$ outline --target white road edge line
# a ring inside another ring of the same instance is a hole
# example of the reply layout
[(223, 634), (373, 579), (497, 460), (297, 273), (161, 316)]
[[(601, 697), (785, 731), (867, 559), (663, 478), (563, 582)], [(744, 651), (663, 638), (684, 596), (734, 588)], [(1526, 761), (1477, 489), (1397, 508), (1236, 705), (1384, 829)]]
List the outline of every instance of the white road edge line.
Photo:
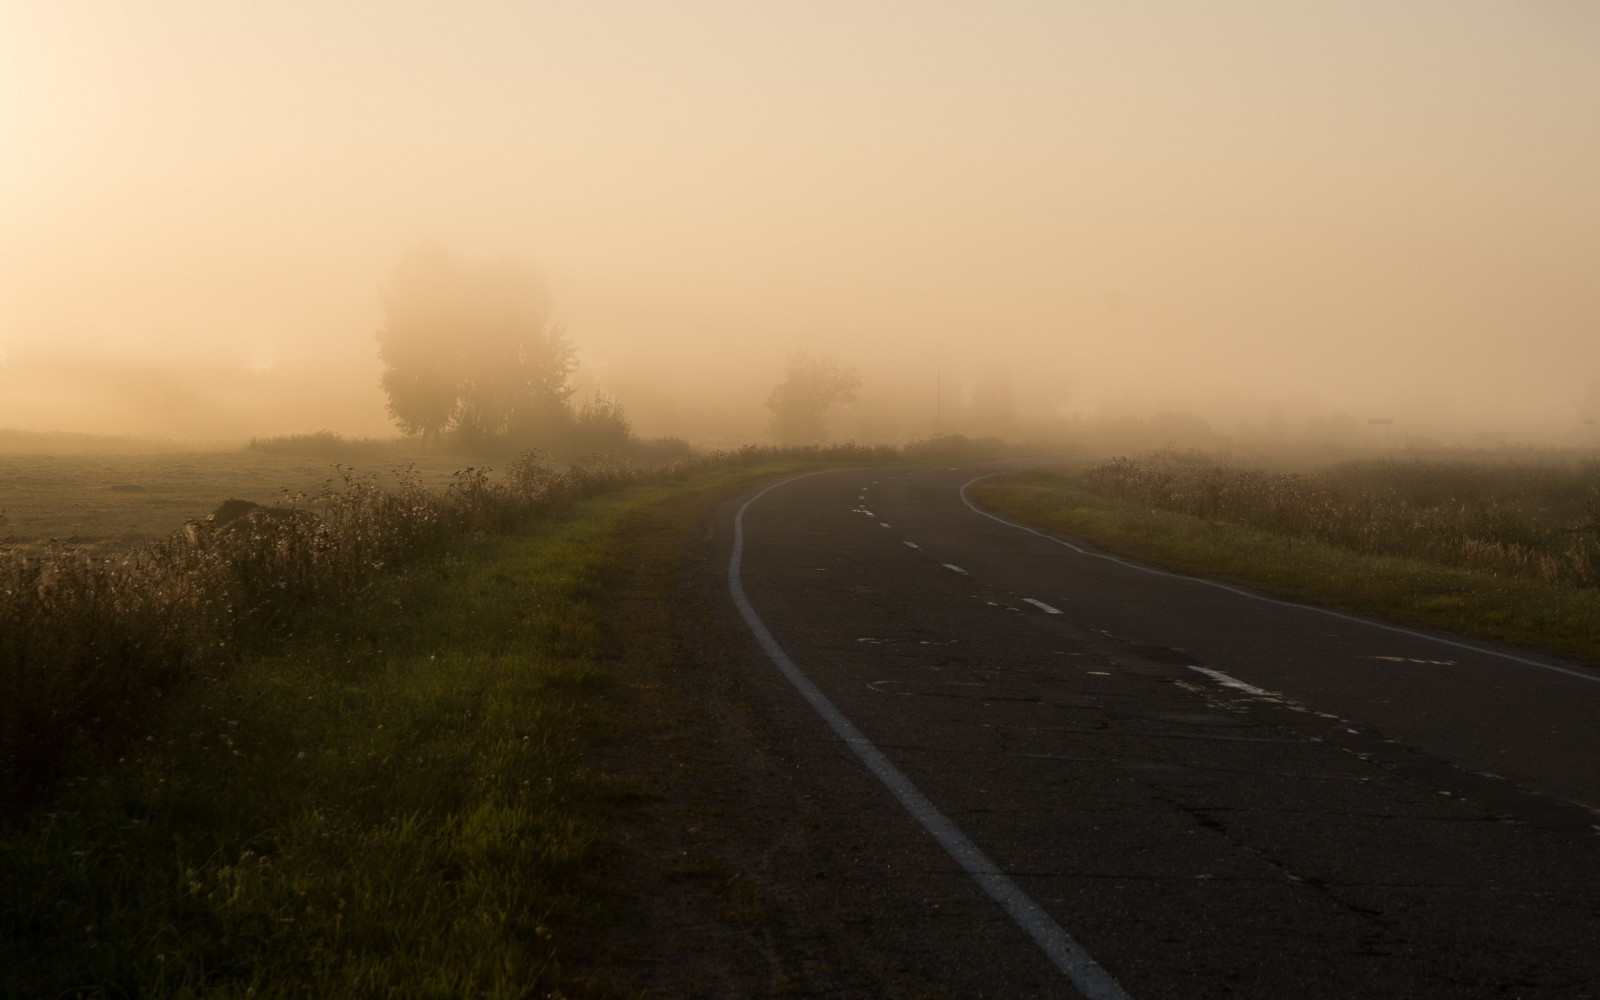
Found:
[(1091, 552), (1048, 533), (996, 515), (981, 509), (972, 502), (967, 492), (973, 484), (1003, 473), (990, 473), (975, 478), (962, 485), (959, 490), (960, 498), (973, 512), (1005, 525), (1027, 532), (1068, 548), (1081, 555), (1105, 560), (1146, 573), (1182, 580), (1223, 590), (1260, 602), (1314, 612), (1335, 618), (1378, 628), (1383, 630), (1574, 677), (1600, 684), (1600, 675), (1585, 673), (1540, 661), (1416, 631), (1374, 620), (1319, 607), (1268, 597), (1215, 581), (1161, 570), (1103, 553)]
[(903, 544), (909, 548), (918, 549), (919, 547), (916, 542), (908, 541), (904, 541)]
[(890, 524), (883, 522), (879, 522), (881, 527), (886, 528), (891, 528)]
[(746, 501), (734, 518), (734, 543), (728, 571), (729, 589), (737, 609), (771, 661), (853, 752), (991, 898), (995, 900), (1087, 1000), (1131, 1000), (1119, 985), (1050, 915), (1015, 885), (961, 830), (932, 804), (847, 717), (843, 715), (788, 657), (751, 606), (742, 586), (741, 567), (744, 542), (743, 518), (749, 507), (771, 490), (816, 473), (811, 473), (774, 483)]
[(956, 565), (948, 563), (941, 564), (946, 568), (947, 568), (958, 574), (964, 575), (968, 575), (966, 570)]
[(1223, 686), (1230, 687), (1254, 696), (1269, 697), (1278, 697), (1275, 693), (1247, 683), (1220, 671), (1201, 666), (1190, 664), (1188, 669), (1204, 674)]
[(1048, 614), (1063, 614), (1060, 610), (1042, 601), (1031, 598), (1022, 598), (1023, 601), (1036, 607)]

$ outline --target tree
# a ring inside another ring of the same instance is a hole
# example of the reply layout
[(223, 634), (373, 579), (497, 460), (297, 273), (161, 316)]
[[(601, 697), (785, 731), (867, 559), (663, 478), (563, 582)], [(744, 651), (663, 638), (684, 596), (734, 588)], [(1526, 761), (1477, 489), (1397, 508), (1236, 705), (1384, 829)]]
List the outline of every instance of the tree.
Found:
[(780, 443), (793, 445), (819, 443), (826, 438), (824, 415), (829, 406), (856, 401), (862, 379), (853, 367), (843, 365), (831, 358), (814, 356), (808, 351), (802, 350), (790, 356), (786, 364), (784, 380), (773, 389), (765, 405), (771, 411), (770, 426), (773, 435)]
[(378, 333), (380, 358), (386, 366), (380, 382), (388, 397), (388, 411), (404, 433), (435, 437), (450, 429), (477, 440), (517, 433), (525, 436), (563, 424), (570, 416), (568, 380), (573, 368), (573, 350), (553, 316), (544, 286), (537, 276), (517, 261), (465, 262), (436, 244), (422, 244), (402, 255), (383, 294), (384, 327)]
[(380, 384), (388, 397), (388, 411), (403, 433), (435, 437), (449, 425), (455, 414), (460, 392), (460, 373), (447, 332), (459, 322), (457, 314), (463, 280), (461, 263), (444, 249), (431, 243), (415, 247), (400, 258), (381, 297), (385, 323), (378, 335), (379, 355), (385, 366)]

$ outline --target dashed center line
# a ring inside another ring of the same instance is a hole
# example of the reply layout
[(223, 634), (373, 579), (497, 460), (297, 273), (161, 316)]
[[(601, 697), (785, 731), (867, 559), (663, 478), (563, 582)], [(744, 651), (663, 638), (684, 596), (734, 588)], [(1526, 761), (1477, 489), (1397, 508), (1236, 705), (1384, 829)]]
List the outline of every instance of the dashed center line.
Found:
[(1036, 607), (1048, 614), (1063, 614), (1060, 610), (1042, 601), (1031, 598), (1022, 598), (1023, 601)]
[(943, 564), (947, 568), (958, 574), (967, 575), (967, 571), (956, 565), (948, 563)]
[(1273, 692), (1249, 684), (1217, 670), (1195, 665), (1189, 665), (1189, 669), (1204, 674), (1224, 686), (1232, 688), (1254, 696), (1273, 696)]
[(919, 547), (917, 543), (910, 541), (904, 541), (903, 544), (910, 548), (914, 549), (918, 549)]
[(881, 527), (890, 529), (891, 525), (885, 522), (879, 522)]

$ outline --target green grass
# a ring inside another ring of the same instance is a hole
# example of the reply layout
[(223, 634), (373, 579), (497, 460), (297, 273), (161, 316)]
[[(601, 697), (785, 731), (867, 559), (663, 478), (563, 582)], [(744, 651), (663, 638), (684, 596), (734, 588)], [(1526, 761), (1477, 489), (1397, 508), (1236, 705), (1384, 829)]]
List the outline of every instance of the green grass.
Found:
[(1121, 458), (1083, 470), (1082, 485), (1090, 492), (1164, 510), (1317, 541), (1371, 555), (1412, 557), (1432, 564), (1587, 588), (1600, 587), (1600, 463), (1593, 459), (1563, 460), (1551, 455), (1537, 461), (1389, 460), (1350, 461), (1293, 473), (1242, 465), (1197, 452), (1161, 451), (1131, 459)]
[(1442, 565), (1419, 558), (1361, 553), (1316, 540), (1159, 508), (1147, 502), (1095, 493), (1084, 468), (1022, 472), (980, 484), (974, 491), (978, 501), (1007, 516), (1089, 541), (1108, 551), (1181, 572), (1218, 578), (1288, 598), (1402, 623), (1517, 644), (1600, 663), (1600, 592), (1594, 588)]
[[(689, 530), (682, 514), (771, 469), (733, 468), (594, 498), (519, 532), (461, 543), (382, 579), (340, 613), (304, 617), (269, 653), (250, 655), (221, 676), (200, 679), (124, 721), (130, 735), (108, 760), (86, 745), (69, 765), (70, 782), (47, 812), (12, 827), (0, 847), (0, 959), (7, 995), (66, 997), (304, 996), (495, 997), (622, 995), (602, 967), (604, 935), (628, 888), (610, 882), (608, 827), (641, 793), (592, 765), (594, 746), (620, 734), (627, 667), (608, 623), (611, 587), (640, 559), (667, 562)], [(629, 657), (665, 656), (660, 628), (623, 646)], [(646, 587), (668, 588), (672, 574), (657, 573)], [(660, 512), (670, 500), (679, 512), (665, 525)]]

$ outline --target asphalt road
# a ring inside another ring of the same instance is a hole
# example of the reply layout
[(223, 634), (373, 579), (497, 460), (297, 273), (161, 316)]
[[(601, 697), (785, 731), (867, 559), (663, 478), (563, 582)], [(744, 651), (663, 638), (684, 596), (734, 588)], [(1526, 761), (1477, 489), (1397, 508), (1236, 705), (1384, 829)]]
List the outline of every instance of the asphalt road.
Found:
[(1337, 616), (1108, 559), (1083, 543), (1018, 528), (972, 507), (962, 487), (994, 468), (839, 470), (784, 481), (727, 508), (728, 595), (751, 631), (748, 696), (760, 701), (772, 742), (824, 823), (809, 898), (851, 919), (852, 960), (868, 964), (885, 995), (1044, 997), (1600, 997), (1600, 668)]

